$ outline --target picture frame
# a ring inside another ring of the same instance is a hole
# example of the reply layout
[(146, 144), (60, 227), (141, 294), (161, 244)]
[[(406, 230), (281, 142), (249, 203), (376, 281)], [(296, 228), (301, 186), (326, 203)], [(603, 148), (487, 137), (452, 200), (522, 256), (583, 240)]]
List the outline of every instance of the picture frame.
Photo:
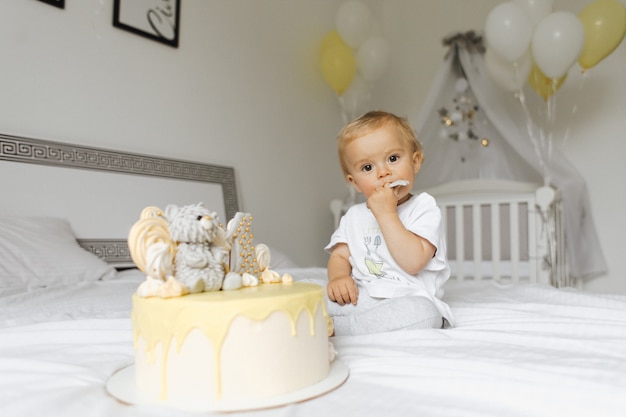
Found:
[(177, 48), (179, 44), (180, 0), (114, 0), (113, 26), (153, 40), (175, 48)]
[(65, 0), (39, 0), (39, 1), (56, 7), (62, 9), (64, 9), (65, 5)]

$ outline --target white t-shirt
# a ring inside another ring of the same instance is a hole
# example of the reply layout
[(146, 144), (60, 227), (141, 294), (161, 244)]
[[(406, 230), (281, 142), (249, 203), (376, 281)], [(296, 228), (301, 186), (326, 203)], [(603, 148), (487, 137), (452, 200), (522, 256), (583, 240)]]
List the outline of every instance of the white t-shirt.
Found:
[(420, 193), (397, 207), (399, 217), (406, 229), (432, 243), (436, 249), (435, 255), (421, 271), (415, 275), (408, 274), (395, 261), (389, 252), (385, 241), (376, 219), (365, 203), (352, 206), (341, 219), (338, 229), (333, 234), (329, 243), (325, 249), (330, 252), (337, 243), (347, 243), (349, 250), (353, 277), (361, 287), (366, 288), (370, 296), (378, 298), (392, 298), (402, 296), (420, 295), (430, 299), (448, 321), (452, 324), (452, 315), (448, 305), (441, 301), (443, 294), (443, 284), (449, 279), (450, 271), (446, 256), (446, 246), (440, 210), (432, 196), (426, 193)]

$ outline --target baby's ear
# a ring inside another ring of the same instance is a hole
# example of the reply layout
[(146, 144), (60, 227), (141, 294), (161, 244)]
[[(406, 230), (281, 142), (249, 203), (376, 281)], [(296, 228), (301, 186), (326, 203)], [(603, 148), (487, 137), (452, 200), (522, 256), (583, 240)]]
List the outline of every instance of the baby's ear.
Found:
[(357, 192), (361, 193), (361, 189), (360, 188), (353, 177), (351, 175), (347, 175), (346, 178), (347, 184), (351, 185)]
[(421, 167), (423, 160), (423, 153), (421, 152), (414, 152), (413, 155), (414, 171), (416, 175), (419, 171)]

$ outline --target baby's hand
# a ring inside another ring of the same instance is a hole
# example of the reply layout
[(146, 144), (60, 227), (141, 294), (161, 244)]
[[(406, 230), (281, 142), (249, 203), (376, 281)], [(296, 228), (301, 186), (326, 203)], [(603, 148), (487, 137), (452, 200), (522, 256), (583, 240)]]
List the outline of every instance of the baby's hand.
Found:
[(345, 277), (335, 278), (328, 283), (327, 288), (328, 298), (342, 306), (349, 303), (356, 305), (358, 297), (358, 288), (353, 278), (346, 276)]
[(395, 212), (398, 200), (398, 192), (396, 189), (386, 186), (382, 186), (376, 188), (370, 195), (367, 201), (367, 206), (376, 217), (380, 214), (388, 212)]

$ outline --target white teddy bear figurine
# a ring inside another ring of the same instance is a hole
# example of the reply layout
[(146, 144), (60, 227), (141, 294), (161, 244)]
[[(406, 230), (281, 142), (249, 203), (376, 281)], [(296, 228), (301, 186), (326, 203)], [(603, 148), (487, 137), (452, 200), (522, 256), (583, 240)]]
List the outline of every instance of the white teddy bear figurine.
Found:
[(216, 291), (222, 289), (239, 289), (242, 285), (241, 276), (237, 274), (227, 274), (230, 254), (230, 245), (226, 238), (226, 233), (220, 224), (216, 213), (205, 208), (201, 203), (185, 206), (169, 205), (164, 212), (155, 206), (144, 209), (139, 220), (132, 227), (129, 236), (129, 247), (132, 258), (139, 269), (146, 273), (148, 279), (138, 288), (138, 295), (146, 297), (150, 296), (169, 297), (205, 291)]
[(188, 287), (191, 293), (206, 291), (216, 291), (221, 289), (225, 275), (225, 268), (229, 261), (229, 252), (230, 248), (225, 239), (225, 233), (219, 223), (218, 214), (209, 210), (200, 203), (191, 205), (179, 207), (175, 205), (166, 206), (165, 214), (171, 239), (177, 243), (177, 248), (174, 263), (174, 272), (176, 279)]
[(281, 276), (270, 268), (270, 249), (264, 244), (254, 245), (254, 237), (252, 231), (252, 216), (248, 213), (237, 212), (230, 222), (226, 230), (221, 226), (216, 212), (208, 210), (200, 203), (184, 206), (168, 205), (164, 211), (154, 206), (146, 207), (142, 212), (139, 219), (131, 228), (128, 239), (130, 254), (137, 267), (147, 275), (147, 279), (138, 287), (137, 294), (142, 297), (150, 297), (154, 296), (166, 298), (205, 291), (232, 290), (264, 284), (282, 283), (289, 284), (294, 280), (288, 273)]

